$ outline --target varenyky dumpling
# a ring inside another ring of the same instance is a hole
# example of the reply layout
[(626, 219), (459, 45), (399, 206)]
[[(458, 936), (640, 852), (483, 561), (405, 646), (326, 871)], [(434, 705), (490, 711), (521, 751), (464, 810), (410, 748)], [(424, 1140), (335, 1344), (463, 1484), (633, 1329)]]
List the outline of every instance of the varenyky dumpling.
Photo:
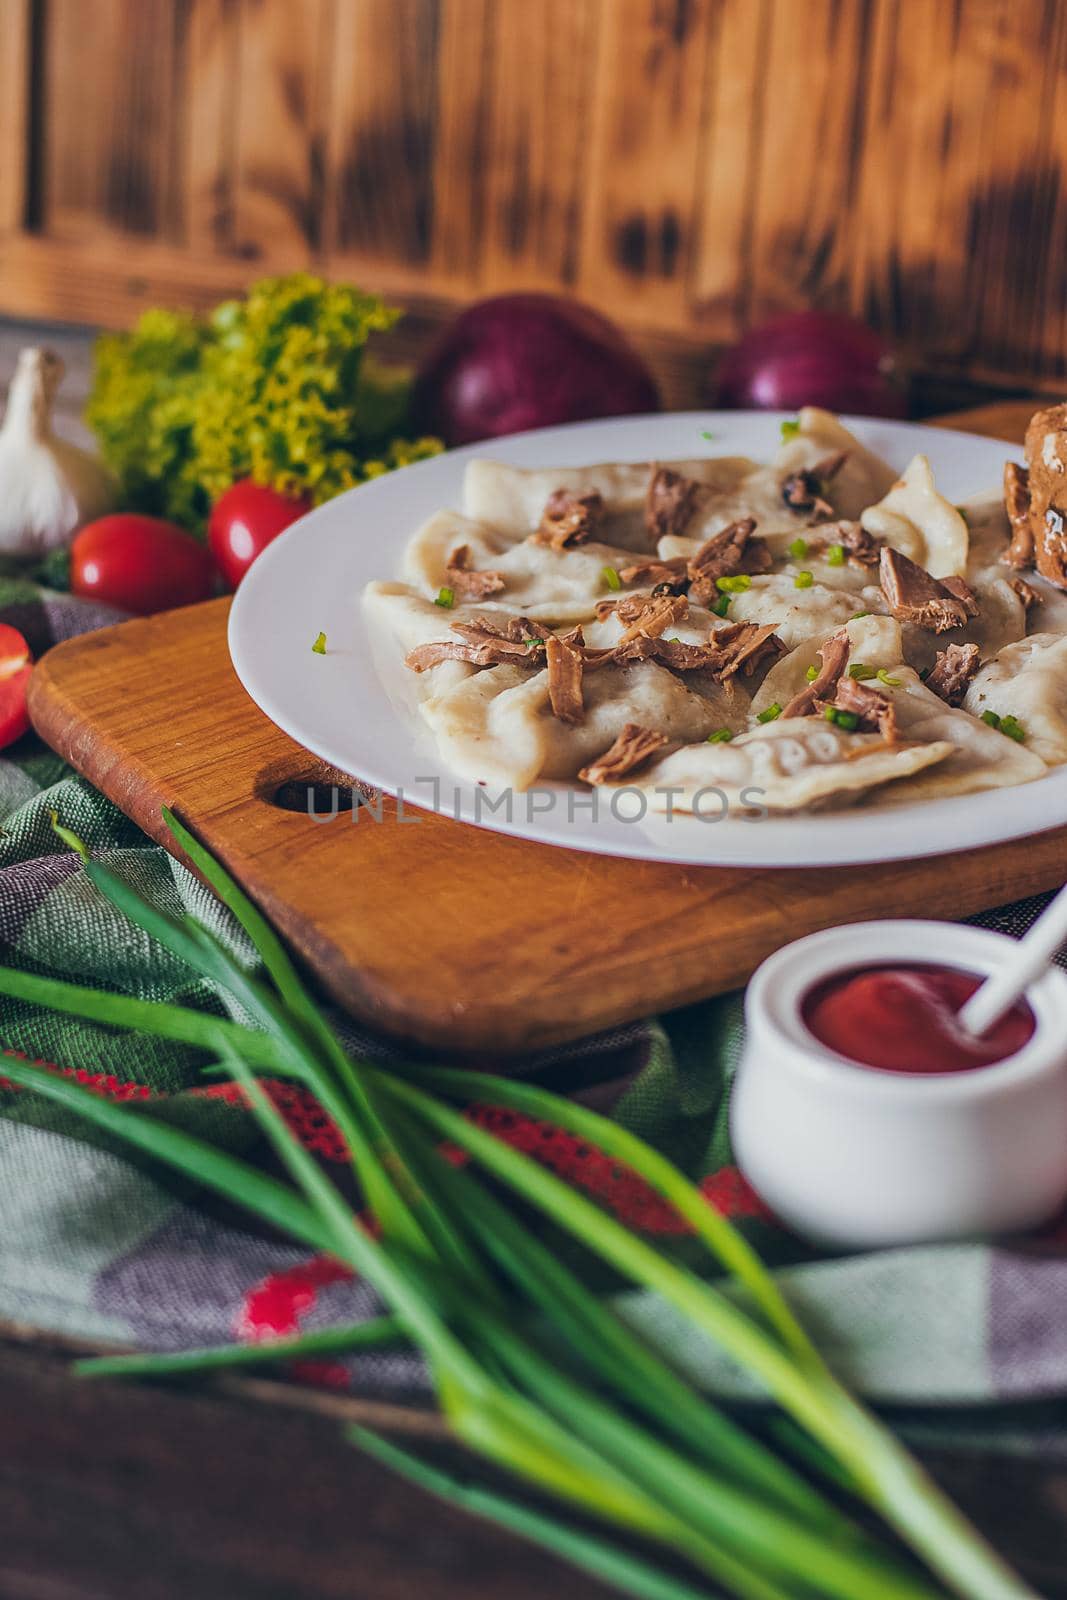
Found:
[(532, 536), (517, 542), (501, 535), (491, 528), (449, 512), (440, 512), (415, 534), (405, 554), (404, 577), (430, 600), (456, 582), (448, 567), (455, 551), (465, 549), (471, 572), (499, 574), (502, 586), (478, 601), (479, 609), (521, 614), (550, 623), (575, 623), (594, 616), (597, 603), (610, 594), (604, 575), (606, 568), (616, 572), (634, 559), (632, 552), (593, 541), (560, 550)]
[(1027, 783), (1043, 776), (1048, 768), (1039, 755), (1022, 744), (1016, 743), (965, 711), (952, 708), (924, 685), (915, 670), (900, 662), (889, 669), (889, 677), (896, 681), (888, 688), (883, 678), (877, 686), (891, 698), (902, 739), (918, 741), (948, 741), (953, 754), (936, 771), (914, 779), (885, 797), (889, 801), (909, 802)]
[[(632, 551), (649, 552), (651, 545), (644, 515), (649, 479), (658, 466), (667, 468), (705, 487), (708, 507), (732, 507), (740, 486), (758, 469), (756, 463), (744, 457), (707, 457), (658, 463), (602, 464), (579, 468), (525, 469), (486, 459), (472, 461), (464, 471), (463, 512), (468, 519), (486, 524), (512, 541), (522, 540), (538, 528), (547, 501), (559, 489), (581, 494), (598, 493), (603, 501), (602, 541)], [(733, 519), (724, 511), (722, 525)]]
[(645, 793), (650, 809), (660, 812), (689, 811), (717, 818), (727, 806), (731, 815), (764, 810), (774, 813), (806, 809), (831, 800), (854, 800), (869, 789), (904, 779), (947, 760), (955, 747), (947, 741), (890, 746), (877, 734), (846, 733), (816, 716), (774, 721), (728, 742), (688, 745), (623, 780), (623, 785)]
[(750, 699), (731, 679), (726, 685), (703, 683), (701, 692), (689, 686), (686, 680), (651, 661), (631, 666), (608, 666), (587, 674), (583, 683), (584, 715), (578, 724), (563, 723), (551, 713), (548, 671), (516, 677), (513, 667), (494, 667), (423, 703), (421, 713), (436, 735), (443, 756), (458, 773), (472, 781), (524, 790), (539, 780), (572, 779), (615, 741), (630, 721), (654, 727), (672, 741), (700, 741), (719, 728), (743, 729)]
[[(807, 638), (772, 666), (753, 697), (751, 711), (753, 718), (774, 704), (786, 707), (810, 680), (809, 674), (817, 672), (821, 663), (819, 652), (836, 629)], [(887, 671), (902, 660), (901, 626), (893, 617), (872, 614), (846, 621), (844, 628), (849, 640), (849, 661), (868, 667), (876, 673), (879, 669)]]
[(845, 624), (860, 610), (883, 610), (884, 606), (881, 591), (870, 585), (859, 591), (831, 589), (818, 582), (798, 589), (794, 575), (778, 573), (752, 577), (750, 588), (731, 597), (730, 616), (735, 622), (775, 623), (775, 630), (786, 649), (792, 649), (808, 639), (824, 635)]
[(969, 539), (967, 523), (958, 510), (937, 491), (928, 457), (918, 453), (882, 500), (863, 511), (860, 520), (864, 529), (899, 550), (938, 579), (948, 576), (964, 576), (967, 570)]
[(794, 436), (782, 445), (775, 458), (773, 468), (779, 482), (792, 473), (806, 471), (816, 473), (839, 457), (845, 458), (823, 485), (823, 492), (836, 518), (857, 519), (865, 509), (883, 497), (891, 488), (896, 475), (886, 462), (865, 447), (830, 413), (817, 407), (805, 407), (798, 413), (798, 427)]
[(986, 711), (1002, 718), (1011, 717), (1026, 730), (1026, 748), (1053, 766), (1067, 761), (1067, 636), (1040, 632), (1006, 646), (983, 665), (969, 687), (963, 703), (966, 710), (979, 719)]

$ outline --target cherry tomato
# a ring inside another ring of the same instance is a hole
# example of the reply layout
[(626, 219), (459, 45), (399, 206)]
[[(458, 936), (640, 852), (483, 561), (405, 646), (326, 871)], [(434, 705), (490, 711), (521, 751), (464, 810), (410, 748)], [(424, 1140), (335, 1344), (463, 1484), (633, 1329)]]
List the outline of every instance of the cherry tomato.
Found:
[(176, 525), (153, 517), (132, 513), (115, 513), (88, 524), (78, 532), (71, 547), (71, 589), (74, 594), (108, 603), (141, 616), (205, 600), (213, 593), (214, 569), (210, 554), (202, 544)]
[(209, 542), (217, 563), (229, 587), (236, 588), (251, 565), (265, 547), (293, 522), (310, 510), (312, 502), (309, 497), (292, 498), (248, 480), (241, 480), (230, 487), (216, 503), (209, 518), (208, 531)]
[(0, 749), (8, 746), (23, 736), (29, 729), (30, 723), (26, 705), (27, 685), (33, 669), (29, 647), (25, 639), (16, 628), (0, 623)]

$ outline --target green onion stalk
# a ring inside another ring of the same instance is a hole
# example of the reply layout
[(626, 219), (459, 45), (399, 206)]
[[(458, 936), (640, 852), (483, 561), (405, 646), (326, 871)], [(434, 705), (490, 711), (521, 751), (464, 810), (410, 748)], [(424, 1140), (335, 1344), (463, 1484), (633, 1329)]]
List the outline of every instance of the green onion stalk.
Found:
[[(455, 1476), (362, 1429), (350, 1429), (352, 1442), (431, 1494), (495, 1522), (638, 1600), (703, 1600), (724, 1590), (745, 1600), (927, 1600), (951, 1594), (970, 1600), (1017, 1600), (1031, 1594), (890, 1433), (836, 1379), (751, 1246), (666, 1157), (611, 1121), (535, 1086), (450, 1067), (380, 1068), (347, 1054), (306, 988), (276, 934), (238, 885), (171, 813), (163, 813), (176, 841), (250, 935), (263, 966), (250, 974), (195, 917), (172, 917), (152, 906), (53, 820), (98, 890), (132, 921), (234, 998), (253, 1025), (0, 968), (0, 993), (63, 1012), (188, 1043), (210, 1052), (210, 1071), (236, 1083), (279, 1161), (282, 1177), (28, 1063), (4, 1062), (5, 1076), (233, 1202), (303, 1245), (343, 1262), (373, 1285), (385, 1309), (379, 1318), (255, 1346), (97, 1358), (77, 1363), (85, 1376), (174, 1377), (388, 1347), (419, 1349), (451, 1431), (485, 1466)], [(687, 1222), (706, 1253), (706, 1276), (642, 1239), (535, 1160), (503, 1143), (464, 1113), (473, 1100), (508, 1108), (573, 1134), (637, 1174)], [(719, 1407), (589, 1285), (606, 1277), (658, 1294), (757, 1382), (776, 1419), (761, 1436)], [(354, 1178), (374, 1220), (373, 1230), (286, 1125), (263, 1084), (263, 1077), (297, 1081), (316, 1097), (344, 1137)], [(566, 1259), (541, 1236), (545, 1223), (571, 1240)]]

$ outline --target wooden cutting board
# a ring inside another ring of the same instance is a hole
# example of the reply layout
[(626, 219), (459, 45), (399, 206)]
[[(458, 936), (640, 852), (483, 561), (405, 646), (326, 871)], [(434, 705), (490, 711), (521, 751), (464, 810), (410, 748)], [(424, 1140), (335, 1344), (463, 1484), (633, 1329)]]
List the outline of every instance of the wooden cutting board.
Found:
[[(32, 680), (30, 707), (35, 727), (50, 744), (155, 839), (171, 848), (159, 808), (171, 805), (237, 877), (333, 996), (355, 1016), (403, 1040), (490, 1057), (529, 1051), (737, 987), (770, 952), (797, 936), (830, 925), (888, 916), (961, 917), (1062, 883), (1067, 876), (1067, 829), (943, 859), (850, 868), (779, 870), (696, 868), (605, 858), (524, 842), (409, 808), (403, 821), (385, 800), (380, 822), (356, 810), (317, 823), (308, 816), (307, 785), (319, 785), (319, 812), (330, 811), (329, 785), (346, 782), (274, 727), (251, 703), (231, 669), (225, 635), (228, 601), (218, 601), (92, 633), (62, 644), (45, 655)], [(954, 425), (1020, 438), (1030, 406), (992, 408), (952, 419)]]

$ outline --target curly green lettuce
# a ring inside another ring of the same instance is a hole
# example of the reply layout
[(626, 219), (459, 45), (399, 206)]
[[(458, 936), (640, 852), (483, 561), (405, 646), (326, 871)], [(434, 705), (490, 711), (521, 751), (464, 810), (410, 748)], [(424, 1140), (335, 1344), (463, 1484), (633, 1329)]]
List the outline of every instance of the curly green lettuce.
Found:
[(303, 273), (259, 281), (244, 299), (222, 303), (206, 318), (162, 310), (146, 311), (132, 332), (100, 336), (95, 349), (93, 382), (85, 416), (129, 506), (201, 531), (213, 501), (235, 481), (247, 478), (289, 494), (309, 494), (316, 504), (368, 479), (441, 451), (437, 439), (405, 437), (408, 390), (407, 376), (375, 362), (365, 349), (371, 334), (388, 332), (401, 314), (377, 297)]

